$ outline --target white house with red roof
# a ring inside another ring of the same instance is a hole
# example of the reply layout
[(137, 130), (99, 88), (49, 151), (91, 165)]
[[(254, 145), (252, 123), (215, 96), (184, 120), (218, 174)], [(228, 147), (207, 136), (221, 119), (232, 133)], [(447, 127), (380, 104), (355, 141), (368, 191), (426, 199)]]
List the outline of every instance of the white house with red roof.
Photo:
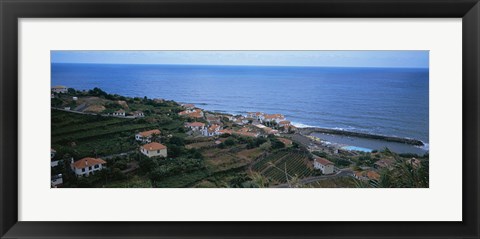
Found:
[(265, 114), (261, 112), (248, 112), (247, 115), (248, 118), (252, 118), (254, 119), (261, 120)]
[(68, 88), (65, 86), (57, 85), (59, 86), (53, 86), (51, 89), (52, 92), (57, 93), (66, 93), (68, 92)]
[(184, 111), (178, 113), (178, 115), (182, 116), (186, 116), (192, 118), (203, 118), (204, 116), (204, 114), (202, 110), (200, 109), (188, 109)]
[(161, 131), (157, 129), (153, 129), (155, 130), (151, 130), (137, 133), (135, 136), (135, 139), (138, 141), (147, 142), (147, 143), (151, 142), (152, 137), (155, 135), (160, 135), (161, 133)]
[(289, 127), (291, 124), (291, 122), (287, 120), (283, 120), (279, 122), (278, 121), (278, 126), (281, 127)]
[(317, 169), (321, 170), (323, 174), (333, 174), (334, 172), (334, 163), (326, 159), (320, 157), (316, 157), (314, 161), (314, 168)]
[(106, 161), (103, 160), (99, 158), (95, 158), (87, 157), (74, 162), (72, 157), (71, 162), (71, 168), (74, 173), (78, 176), (89, 176), (90, 174), (94, 174), (94, 172), (102, 170), (106, 165)]
[(153, 143), (146, 144), (140, 147), (140, 152), (146, 156), (150, 158), (153, 157), (162, 157), (166, 158), (167, 156), (167, 148), (166, 146), (156, 142), (151, 142)]
[(121, 109), (119, 110), (118, 110), (112, 113), (113, 116), (124, 117), (125, 117), (125, 110)]
[(141, 118), (145, 116), (143, 112), (141, 111), (136, 111), (132, 112), (133, 117), (137, 118)]
[(210, 127), (206, 128), (202, 131), (202, 134), (205, 136), (213, 136), (222, 134), (219, 131), (221, 130), (221, 126), (216, 124), (211, 125)]
[(285, 120), (285, 117), (281, 114), (265, 114), (261, 116), (260, 119), (263, 122), (274, 122), (278, 123)]
[(190, 122), (192, 123), (188, 123), (187, 122), (186, 127), (193, 131), (201, 131), (205, 129), (205, 124), (201, 122)]
[(183, 107), (188, 110), (193, 110), (195, 107), (195, 105), (193, 104), (182, 104)]

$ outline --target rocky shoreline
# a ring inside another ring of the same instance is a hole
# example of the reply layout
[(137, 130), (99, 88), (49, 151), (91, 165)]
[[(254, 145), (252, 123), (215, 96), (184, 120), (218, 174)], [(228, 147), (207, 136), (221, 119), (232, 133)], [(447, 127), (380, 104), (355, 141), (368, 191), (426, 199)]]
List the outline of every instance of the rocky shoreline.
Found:
[(335, 135), (350, 136), (362, 138), (382, 140), (391, 142), (395, 142), (407, 144), (417, 146), (424, 146), (424, 143), (422, 141), (414, 139), (391, 136), (388, 136), (372, 134), (356, 132), (341, 130), (322, 128), (312, 127), (308, 127), (306, 128), (298, 128), (299, 133), (300, 133), (304, 135), (309, 135), (316, 132), (319, 133), (333, 134)]

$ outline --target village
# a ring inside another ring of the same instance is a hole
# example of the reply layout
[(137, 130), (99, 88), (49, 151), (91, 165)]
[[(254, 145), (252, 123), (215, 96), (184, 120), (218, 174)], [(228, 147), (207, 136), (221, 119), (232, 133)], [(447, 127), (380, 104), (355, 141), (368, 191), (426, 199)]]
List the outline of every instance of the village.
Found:
[[(282, 113), (248, 112), (243, 115), (235, 115), (206, 111), (190, 103), (179, 104), (168, 100), (142, 98), (134, 99), (108, 94), (97, 88), (89, 91), (79, 91), (63, 86), (53, 86), (52, 91), (52, 113), (75, 122), (74, 116), (83, 117), (87, 122), (82, 126), (73, 124), (57, 129), (53, 128), (65, 122), (64, 120), (52, 121), (52, 133), (51, 164), (52, 169), (51, 186), (55, 188), (79, 185), (92, 176), (103, 179), (90, 182), (85, 186), (106, 185), (110, 181), (112, 187), (136, 186), (145, 187), (218, 187), (222, 185), (226, 187), (365, 187), (378, 186), (385, 175), (394, 170), (399, 161), (415, 169), (419, 169), (428, 158), (415, 155), (398, 155), (387, 150), (380, 152), (376, 151), (369, 153), (343, 149), (326, 143), (319, 139), (309, 135), (303, 135)], [(88, 140), (102, 142), (94, 145), (99, 148), (103, 144), (112, 149), (96, 149), (90, 152), (81, 148), (89, 144)], [(119, 126), (119, 130), (109, 130), (106, 125)], [(181, 173), (190, 180), (182, 184)], [(61, 156), (57, 154), (57, 150), (62, 150)]]

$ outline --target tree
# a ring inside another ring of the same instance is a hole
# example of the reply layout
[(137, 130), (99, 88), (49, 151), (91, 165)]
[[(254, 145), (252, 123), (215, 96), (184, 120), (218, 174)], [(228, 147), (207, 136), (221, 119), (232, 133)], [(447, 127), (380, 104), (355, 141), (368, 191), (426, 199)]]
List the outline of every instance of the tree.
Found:
[(232, 146), (236, 143), (235, 142), (232, 138), (228, 138), (230, 139), (225, 140), (224, 144), (227, 146)]
[(168, 157), (172, 158), (176, 158), (182, 156), (184, 152), (184, 150), (183, 146), (179, 146), (176, 144), (170, 144), (167, 151)]
[(171, 144), (179, 146), (184, 146), (185, 144), (184, 139), (177, 136), (174, 136), (170, 138), (168, 142), (170, 143), (168, 144)]
[(89, 93), (88, 91), (89, 95), (97, 96), (101, 96), (106, 97), (108, 94), (104, 91), (99, 88), (95, 87), (94, 89), (90, 90), (89, 89)]
[(153, 186), (156, 187), (156, 183), (164, 178), (166, 174), (166, 172), (164, 168), (158, 167), (160, 168), (155, 168), (153, 171), (148, 174), (149, 179), (150, 179)]
[(68, 88), (67, 90), (68, 94), (76, 94), (76, 90), (73, 88)]
[(272, 149), (280, 149), (285, 147), (285, 144), (282, 142), (277, 140), (273, 140), (272, 143)]

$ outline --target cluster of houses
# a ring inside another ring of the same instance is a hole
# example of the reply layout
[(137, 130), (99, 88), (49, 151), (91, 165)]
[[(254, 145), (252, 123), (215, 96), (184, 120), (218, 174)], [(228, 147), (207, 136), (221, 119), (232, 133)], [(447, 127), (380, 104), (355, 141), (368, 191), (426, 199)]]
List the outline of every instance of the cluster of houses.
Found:
[[(219, 114), (215, 115), (211, 114), (205, 114), (201, 109), (197, 108), (192, 104), (182, 104), (185, 110), (179, 113), (179, 115), (195, 119), (195, 120), (204, 119), (208, 123), (199, 122), (197, 121), (184, 124), (188, 129), (195, 133), (198, 133), (203, 136), (208, 137), (217, 136), (223, 134), (232, 134), (250, 137), (255, 137), (271, 135), (278, 135), (282, 132), (296, 131), (296, 128), (291, 123), (290, 121), (286, 120), (284, 115), (280, 114), (267, 114), (260, 112), (248, 112), (246, 116), (240, 115), (235, 116), (226, 114)], [(224, 129), (223, 127), (222, 118), (226, 118), (235, 125), (242, 126), (240, 129)], [(278, 129), (274, 129), (265, 125), (266, 124), (273, 125)]]
[[(105, 115), (117, 117), (134, 118), (141, 118), (145, 117), (145, 116), (144, 112), (140, 111), (134, 111), (128, 112), (123, 109), (120, 109), (108, 114)], [(55, 98), (55, 93), (58, 94), (63, 93), (63, 94), (68, 92), (68, 88), (66, 86), (62, 86), (58, 85), (60, 86), (53, 86), (51, 89), (51, 98)], [(162, 99), (154, 99), (155, 102), (160, 103), (164, 102), (164, 100)], [(72, 99), (73, 101), (77, 101), (78, 97), (73, 96)], [(69, 107), (64, 107), (64, 110), (71, 110), (71, 108)]]
[(186, 116), (192, 118), (203, 118), (204, 116), (204, 114), (202, 110), (197, 108), (192, 104), (182, 104), (182, 105), (185, 109), (185, 110), (178, 113), (178, 114), (182, 116)]
[(124, 110), (122, 109), (120, 109), (116, 111), (112, 113), (111, 112), (111, 116), (120, 117), (140, 118), (143, 118), (145, 116), (143, 112), (142, 111), (138, 111), (128, 112), (128, 113)]

